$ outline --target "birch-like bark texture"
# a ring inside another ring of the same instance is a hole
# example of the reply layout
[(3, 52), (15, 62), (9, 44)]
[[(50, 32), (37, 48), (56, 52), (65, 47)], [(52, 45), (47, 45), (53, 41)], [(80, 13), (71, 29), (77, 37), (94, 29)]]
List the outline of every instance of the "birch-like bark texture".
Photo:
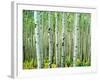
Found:
[[(42, 20), (42, 21), (40, 29), (40, 42), (41, 54), (41, 65), (43, 68), (43, 59), (44, 61), (43, 54), (43, 11), (41, 16)], [(40, 21), (39, 22), (40, 24)]]
[(59, 59), (60, 61), (59, 56), (59, 49), (58, 44), (59, 46), (58, 39), (58, 17), (56, 11), (55, 14), (55, 39), (56, 37), (55, 42), (56, 55), (56, 64), (58, 68), (59, 66)]
[(53, 41), (52, 40), (52, 34), (51, 21), (51, 12), (48, 12), (48, 24), (49, 28), (48, 29), (49, 41), (49, 62), (48, 67), (51, 68), (52, 60), (53, 49), (52, 48)]
[(61, 61), (61, 67), (64, 67), (65, 65), (65, 18), (64, 20), (65, 15), (63, 11), (62, 16), (62, 48)]
[(88, 33), (89, 33), (87, 37), (88, 37), (88, 41), (87, 39), (88, 45), (88, 52), (87, 50), (88, 56), (88, 60), (91, 66), (91, 36), (90, 32), (91, 28), (90, 30), (90, 24), (88, 27)]
[[(82, 31), (83, 33), (83, 27), (81, 25), (80, 34), (80, 60), (83, 61), (83, 36), (81, 35), (83, 35)], [(80, 21), (81, 19), (82, 18), (83, 18), (81, 14), (80, 16)]]
[(78, 51), (78, 37), (79, 25), (79, 13), (76, 13), (75, 16), (74, 20), (74, 24), (73, 28), (74, 27), (73, 37), (74, 41), (73, 39), (74, 46), (73, 51), (73, 66), (76, 66), (76, 62)]
[(41, 52), (40, 49), (41, 51), (40, 46), (40, 38), (39, 31), (40, 33), (39, 28), (38, 21), (39, 23), (38, 19), (38, 15), (39, 16), (37, 11), (35, 11), (34, 14), (35, 25), (36, 25), (35, 29), (35, 33), (36, 43), (36, 47), (37, 59), (37, 68), (41, 68)]
[(23, 69), (28, 69), (45, 68), (52, 68), (65, 67), (80, 66), (78, 67), (85, 66), (91, 66), (91, 35), (90, 31), (91, 25), (91, 14), (89, 13), (68, 12), (52, 11), (43, 11), (27, 10), (23, 10), (23, 49)]

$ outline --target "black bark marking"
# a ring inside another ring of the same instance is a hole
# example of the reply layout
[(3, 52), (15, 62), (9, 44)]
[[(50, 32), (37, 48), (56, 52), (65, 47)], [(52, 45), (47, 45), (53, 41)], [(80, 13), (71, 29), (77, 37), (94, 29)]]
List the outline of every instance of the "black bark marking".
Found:
[(64, 36), (63, 41), (65, 38)]
[(64, 58), (66, 56), (61, 56)]
[(50, 29), (52, 28), (48, 28), (48, 31), (52, 30)]
[(55, 45), (58, 47), (58, 44)]
[(78, 46), (75, 47), (78, 48)]
[(35, 43), (36, 45), (36, 40)]
[(64, 46), (64, 42), (62, 42), (62, 46)]

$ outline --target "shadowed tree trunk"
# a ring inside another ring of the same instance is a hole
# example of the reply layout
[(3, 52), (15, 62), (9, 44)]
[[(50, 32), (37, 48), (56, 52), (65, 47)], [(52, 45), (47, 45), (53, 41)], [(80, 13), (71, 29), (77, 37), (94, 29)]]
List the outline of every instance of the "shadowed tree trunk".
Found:
[(41, 60), (41, 66), (43, 69), (43, 59), (44, 61), (43, 56), (43, 13), (42, 13), (39, 18), (39, 25), (40, 29), (39, 27), (40, 31), (39, 29), (40, 33), (39, 31), (40, 38), (40, 42), (39, 40), (40, 44), (40, 48)]

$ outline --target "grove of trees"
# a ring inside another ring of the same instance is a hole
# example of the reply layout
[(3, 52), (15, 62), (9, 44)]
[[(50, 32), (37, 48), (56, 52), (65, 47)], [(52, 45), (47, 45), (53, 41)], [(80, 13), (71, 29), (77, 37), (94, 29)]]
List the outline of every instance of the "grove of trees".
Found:
[(85, 13), (69, 12), (65, 12), (47, 11), (41, 11), (27, 10), (23, 10), (23, 68), (26, 69), (46, 68), (52, 68), (65, 67), (69, 67), (86, 66), (90, 66), (91, 64), (91, 26), (91, 17), (90, 13)]

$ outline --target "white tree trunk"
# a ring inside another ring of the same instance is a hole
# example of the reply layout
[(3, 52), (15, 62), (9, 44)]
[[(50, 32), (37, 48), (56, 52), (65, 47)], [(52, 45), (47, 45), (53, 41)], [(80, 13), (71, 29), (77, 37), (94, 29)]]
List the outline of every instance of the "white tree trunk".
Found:
[(53, 41), (52, 43), (52, 34), (51, 21), (51, 12), (49, 12), (48, 15), (48, 24), (49, 28), (48, 29), (49, 41), (49, 62), (48, 67), (51, 68), (52, 60), (52, 56), (53, 52), (52, 45)]
[(61, 67), (64, 67), (65, 65), (65, 29), (64, 31), (65, 27), (65, 21), (64, 16), (65, 18), (65, 13), (63, 11), (62, 16), (62, 48), (61, 61)]
[(36, 24), (35, 33), (36, 43), (36, 47), (37, 59), (37, 68), (41, 68), (41, 57), (40, 44), (40, 38), (39, 31), (40, 33), (39, 28), (39, 22), (38, 24), (39, 20), (38, 22), (39, 17), (37, 16), (39, 16), (37, 11), (35, 11), (34, 14), (35, 26)]
[(79, 25), (79, 13), (75, 13), (74, 24), (73, 28), (74, 27), (73, 37), (74, 41), (73, 39), (74, 46), (73, 53), (73, 66), (76, 66), (76, 62), (78, 51), (78, 37)]
[(37, 68), (41, 68), (41, 58), (40, 51), (39, 38), (39, 30), (37, 26), (35, 29), (35, 31), (36, 43), (36, 47), (37, 59)]
[(40, 39), (41, 51), (41, 64), (43, 68), (43, 60), (44, 62), (43, 55), (43, 11), (42, 13), (42, 17), (41, 15), (42, 20), (40, 32)]
[(59, 49), (58, 44), (59, 46), (58, 39), (58, 19), (56, 11), (55, 14), (55, 22), (56, 20), (55, 25), (55, 36), (56, 40), (55, 43), (56, 55), (56, 64), (58, 68), (59, 66)]

